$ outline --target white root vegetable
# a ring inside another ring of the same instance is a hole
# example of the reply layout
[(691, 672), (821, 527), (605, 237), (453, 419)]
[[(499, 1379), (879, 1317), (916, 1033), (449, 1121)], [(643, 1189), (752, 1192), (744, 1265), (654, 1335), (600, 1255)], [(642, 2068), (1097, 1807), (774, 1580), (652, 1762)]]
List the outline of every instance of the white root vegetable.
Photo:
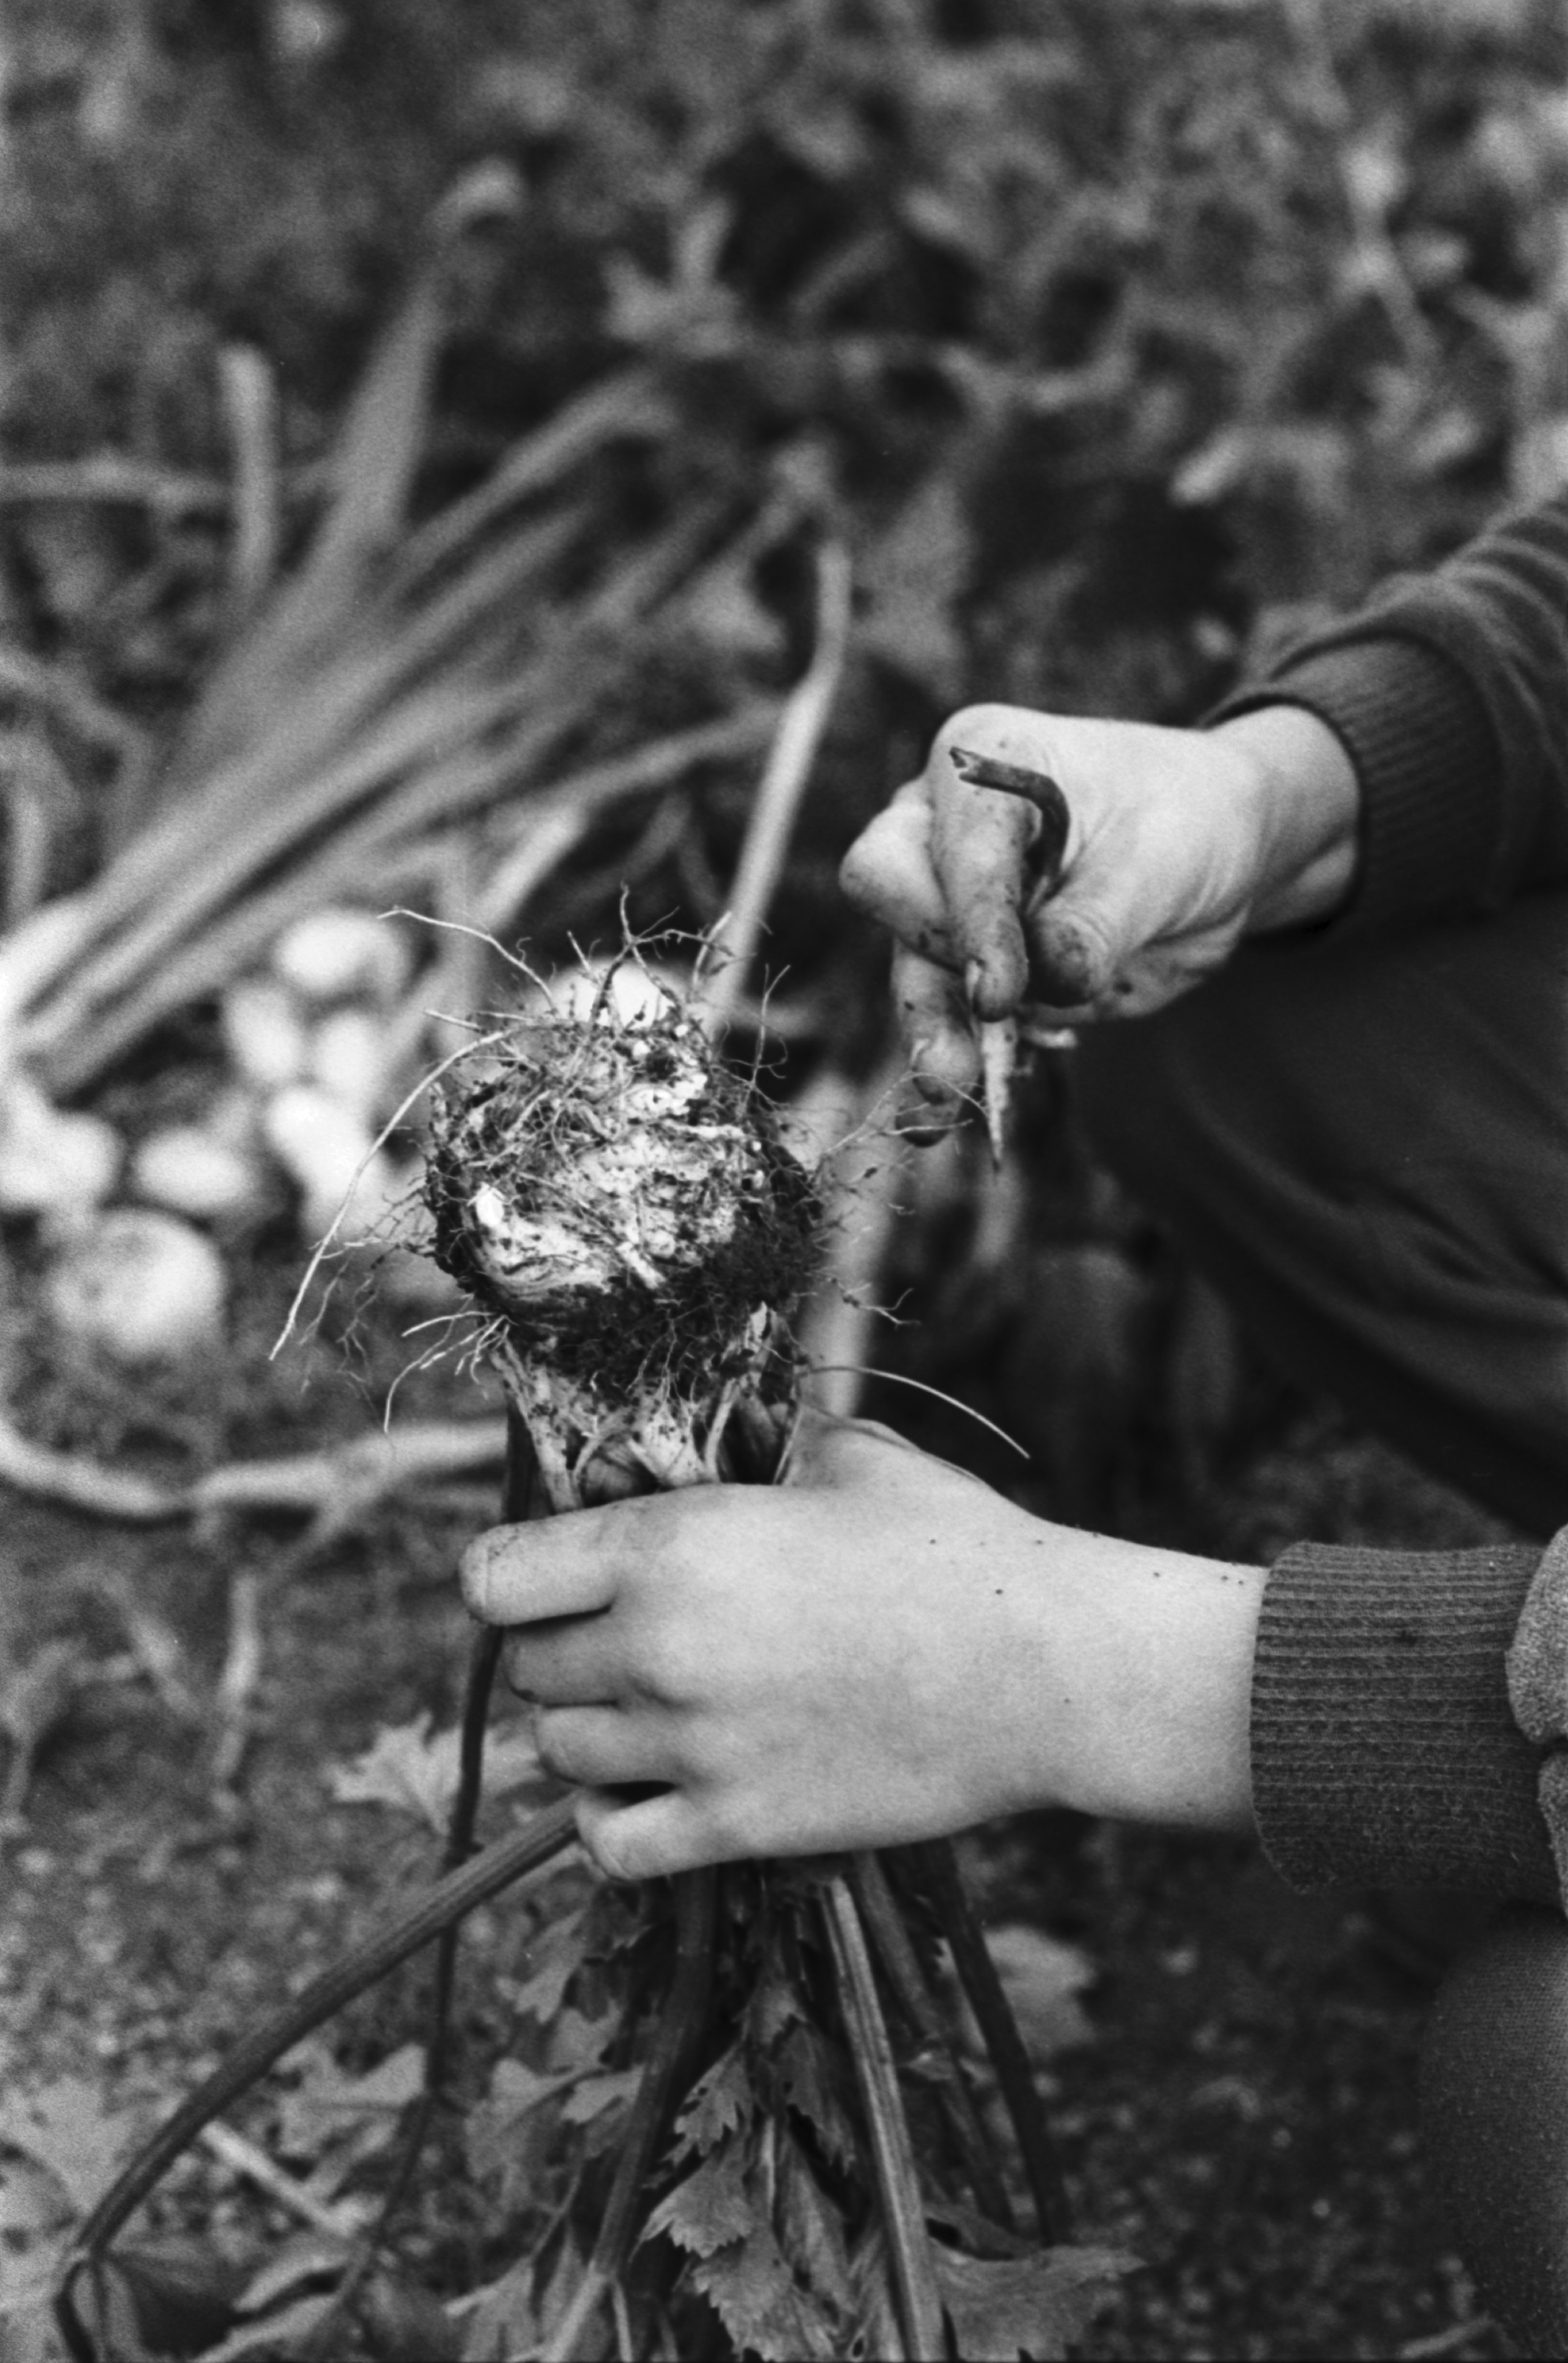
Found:
[(528, 1430), (554, 1506), (577, 1506), (606, 1483), (688, 1484), (719, 1475), (731, 1416), (789, 1412), (795, 1378), (781, 1325), (809, 1265), (815, 1210), (811, 1185), (752, 1090), (716, 1058), (696, 1018), (661, 984), (624, 995), (634, 1014), (622, 1015), (617, 972), (599, 978), (585, 1010), (573, 1015), (565, 994), (484, 1046), (467, 1075), (461, 1064), (436, 1093), (427, 1198), (435, 1218), (435, 1258), (495, 1317), (486, 1344)]
[(58, 1111), (26, 1073), (13, 1070), (0, 1090), (0, 1215), (74, 1218), (105, 1202), (113, 1190), (123, 1161), (124, 1145), (113, 1126), (90, 1114)]
[(223, 1333), (226, 1291), (224, 1266), (210, 1239), (185, 1223), (158, 1209), (121, 1208), (110, 1209), (60, 1244), (46, 1278), (43, 1301), (58, 1330), (76, 1344), (131, 1367), (171, 1363), (217, 1346)]
[(150, 1136), (135, 1151), (128, 1178), (136, 1195), (154, 1205), (197, 1221), (221, 1222), (239, 1220), (253, 1213), (263, 1200), (266, 1183), (254, 1156), (205, 1126), (172, 1126)]
[(363, 1007), (351, 1004), (329, 1011), (317, 1021), (309, 1034), (306, 1071), (308, 1079), (342, 1105), (368, 1119), (376, 1114), (386, 1090), (389, 1044), (386, 1019)]
[(562, 1015), (583, 1024), (592, 1018), (602, 993), (608, 993), (608, 1005), (624, 1024), (642, 1023), (667, 1015), (684, 1002), (690, 984), (674, 971), (656, 965), (623, 960), (616, 963), (590, 962), (550, 978), (548, 996)]
[(238, 980), (224, 994), (221, 1010), (222, 1037), (229, 1060), (240, 1081), (258, 1093), (270, 1093), (299, 1080), (306, 1070), (309, 1045), (306, 1027), (292, 993), (277, 979), (253, 975)]
[(407, 985), (412, 965), (407, 943), (394, 924), (361, 909), (336, 905), (306, 914), (286, 929), (274, 945), (271, 963), (272, 973), (306, 1004), (319, 1008), (359, 998), (388, 1009)]
[(395, 1203), (402, 1185), (396, 1170), (385, 1153), (375, 1149), (366, 1119), (315, 1085), (294, 1082), (273, 1095), (263, 1111), (261, 1128), (269, 1148), (301, 1192), (303, 1219), (308, 1231), (323, 1234), (341, 1215), (340, 1231), (349, 1241), (379, 1226)]

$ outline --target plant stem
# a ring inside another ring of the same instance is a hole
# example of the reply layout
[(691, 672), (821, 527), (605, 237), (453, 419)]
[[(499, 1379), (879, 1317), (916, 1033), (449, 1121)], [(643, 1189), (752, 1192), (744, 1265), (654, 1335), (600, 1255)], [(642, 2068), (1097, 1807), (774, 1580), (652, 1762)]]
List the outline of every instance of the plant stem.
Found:
[(891, 2258), (897, 2308), (908, 2363), (943, 2363), (947, 2352), (942, 2305), (935, 2276), (910, 2134), (863, 1930), (849, 1884), (841, 1874), (828, 1879), (823, 1889), (824, 1914), (852, 2062), (867, 2122), (875, 2179)]
[[(412, 2112), (380, 2211), (359, 2241), (328, 2313), (306, 2343), (310, 2359), (328, 2357), (342, 2342), (346, 2327), (406, 2193), (428, 2136), (446, 2077), (461, 1922), (452, 1922), (438, 1939), (422, 2090)], [(471, 1858), (482, 1792), (484, 1752), (491, 1697), (506, 1636), (500, 1627), (483, 1626), (473, 1637), (461, 1730), (459, 1777), (442, 1855), (441, 1874), (450, 1874)], [(510, 1406), (506, 1415), (506, 1458), (500, 1508), (503, 1520), (520, 1522), (542, 1513), (537, 1484), (538, 1465), (525, 1425)]]
[(874, 1854), (860, 1853), (851, 1858), (850, 1882), (863, 1922), (892, 1989), (924, 2048), (936, 2054), (941, 2072), (935, 2091), (955, 2140), (980, 2211), (1006, 2231), (1017, 2231), (1016, 2214), (938, 2003), (930, 1991), (881, 1862)]
[(912, 1848), (922, 1881), (930, 1894), (958, 1975), (991, 2058), (1021, 2152), (1042, 2237), (1050, 2245), (1070, 2237), (1070, 2217), (1065, 2190), (1023, 2041), (963, 1885), (953, 1848), (947, 1841), (933, 1841)]
[(755, 799), (731, 894), (731, 911), (716, 934), (714, 949), (725, 958), (707, 993), (706, 1024), (717, 1034), (728, 1023), (743, 993), (772, 899), (780, 879), (799, 808), (842, 675), (851, 621), (852, 570), (848, 553), (841, 545), (829, 541), (817, 552), (817, 643), (810, 663), (783, 709), (775, 739)]
[(629, 2259), (657, 2147), (681, 2073), (688, 2069), (706, 2018), (713, 1960), (717, 1875), (711, 1867), (681, 1875), (674, 1881), (677, 1963), (623, 2141), (619, 2162), (592, 2258), (584, 2278), (544, 2350), (542, 2363), (573, 2363), (583, 2335), (606, 2294), (616, 2287)]

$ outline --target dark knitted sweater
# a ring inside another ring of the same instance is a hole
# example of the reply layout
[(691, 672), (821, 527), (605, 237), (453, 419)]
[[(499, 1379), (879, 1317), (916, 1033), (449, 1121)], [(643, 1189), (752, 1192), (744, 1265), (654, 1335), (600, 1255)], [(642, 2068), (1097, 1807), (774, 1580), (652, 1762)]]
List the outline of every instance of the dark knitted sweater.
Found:
[[(1413, 1555), (1298, 1545), (1276, 1564), (1265, 1595), (1254, 1670), (1252, 1726), (1253, 1794), (1264, 1847), (1296, 1885), (1432, 1883), (1553, 1902), (1568, 1892), (1568, 1531), (1548, 1548)], [(1325, 942), (1388, 934), (1420, 920), (1495, 911), (1516, 896), (1568, 881), (1568, 494), (1498, 524), (1430, 576), (1396, 580), (1354, 618), (1296, 649), (1272, 675), (1227, 703), (1219, 717), (1284, 700), (1308, 708), (1334, 730), (1351, 757), (1362, 792), (1360, 855), (1353, 899), (1323, 934)]]

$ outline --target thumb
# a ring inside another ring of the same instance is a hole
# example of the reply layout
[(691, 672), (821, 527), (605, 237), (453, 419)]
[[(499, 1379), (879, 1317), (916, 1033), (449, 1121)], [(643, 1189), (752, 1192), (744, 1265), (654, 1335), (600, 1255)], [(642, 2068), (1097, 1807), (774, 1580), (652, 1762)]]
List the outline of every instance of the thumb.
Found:
[(1032, 994), (1048, 1006), (1061, 1011), (1098, 1010), (1116, 1000), (1119, 969), (1140, 941), (1134, 915), (1089, 885), (1071, 882), (1058, 888), (1041, 887), (1024, 911), (1024, 933), (1029, 959)]

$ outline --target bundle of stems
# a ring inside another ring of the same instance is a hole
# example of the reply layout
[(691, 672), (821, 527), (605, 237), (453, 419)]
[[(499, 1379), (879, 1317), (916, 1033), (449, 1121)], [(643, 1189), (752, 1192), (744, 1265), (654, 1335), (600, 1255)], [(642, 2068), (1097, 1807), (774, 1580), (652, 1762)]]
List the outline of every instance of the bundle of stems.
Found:
[(603, 717), (637, 704), (628, 685), (664, 610), (725, 562), (749, 522), (730, 496), (697, 497), (628, 548), (607, 457), (657, 444), (671, 422), (651, 378), (632, 370), (592, 387), (514, 446), (484, 482), (418, 526), (408, 525), (453, 248), (468, 217), (461, 198), (443, 209), (406, 303), (372, 360), (327, 474), (332, 494), (306, 559), (251, 617), (213, 675), (159, 777), (152, 811), (87, 886), (40, 906), (0, 942), (0, 1046), (60, 1095), (88, 1085), (168, 1015), (223, 987), (300, 911), (346, 894), (397, 902), (427, 897), (457, 831), (484, 828), (483, 872), (516, 867), (534, 892), (541, 880), (525, 849), (537, 835), (562, 858), (612, 804), (664, 792), (704, 766), (735, 762), (766, 743), (776, 704), (746, 693), (727, 710), (694, 702), (688, 726), (638, 748), (606, 749)]

